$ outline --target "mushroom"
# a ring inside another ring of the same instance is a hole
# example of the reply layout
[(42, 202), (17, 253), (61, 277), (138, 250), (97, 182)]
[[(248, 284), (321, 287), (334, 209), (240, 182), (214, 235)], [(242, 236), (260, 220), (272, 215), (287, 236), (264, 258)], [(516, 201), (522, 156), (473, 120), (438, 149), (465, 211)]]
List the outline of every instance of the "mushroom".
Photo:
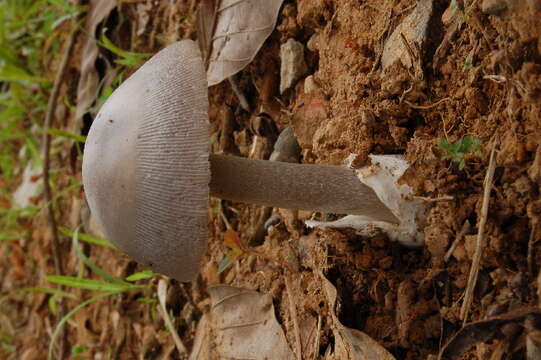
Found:
[(136, 260), (152, 269), (182, 281), (193, 280), (198, 274), (200, 262), (206, 250), (207, 236), (207, 211), (209, 194), (223, 199), (291, 209), (359, 215), (380, 221), (397, 222), (396, 217), (380, 200), (371, 188), (360, 182), (353, 170), (342, 166), (299, 164), (249, 159), (224, 155), (209, 155), (210, 143), (208, 113), (207, 82), (202, 58), (195, 41), (185, 40), (173, 44), (160, 51), (131, 76), (110, 96), (96, 117), (88, 134), (84, 152), (82, 175), (86, 195), (90, 209), (105, 235), (120, 249)]

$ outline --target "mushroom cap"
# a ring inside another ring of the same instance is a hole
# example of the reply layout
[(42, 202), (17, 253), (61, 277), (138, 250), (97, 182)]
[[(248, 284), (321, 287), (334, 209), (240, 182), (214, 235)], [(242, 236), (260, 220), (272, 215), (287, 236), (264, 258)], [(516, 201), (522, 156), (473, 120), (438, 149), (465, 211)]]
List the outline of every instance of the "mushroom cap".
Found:
[(210, 180), (208, 103), (206, 73), (198, 47), (194, 41), (184, 40), (173, 44), (160, 51), (117, 88), (103, 106), (94, 121), (87, 137), (83, 159), (83, 184), (90, 209), (107, 237), (121, 250), (137, 261), (156, 271), (182, 281), (194, 280), (199, 272), (199, 265), (206, 250), (208, 227), (207, 229), (208, 185)]

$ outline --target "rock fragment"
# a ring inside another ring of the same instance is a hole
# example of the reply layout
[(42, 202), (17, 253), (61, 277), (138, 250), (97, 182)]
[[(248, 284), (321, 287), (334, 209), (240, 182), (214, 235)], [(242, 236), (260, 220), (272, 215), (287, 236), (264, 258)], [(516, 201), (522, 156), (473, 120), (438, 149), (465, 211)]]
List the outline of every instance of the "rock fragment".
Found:
[(296, 83), (307, 71), (307, 66), (304, 57), (304, 45), (292, 38), (290, 38), (286, 43), (282, 44), (280, 51), (281, 65), (280, 94), (282, 94)]
[(396, 28), (385, 44), (381, 60), (382, 68), (386, 69), (396, 61), (400, 60), (407, 69), (414, 65), (414, 60), (410, 57), (405, 40), (411, 48), (417, 46), (422, 49), (426, 41), (428, 25), (433, 15), (433, 0), (419, 0), (415, 8)]
[(502, 12), (508, 8), (508, 2), (505, 0), (484, 0), (481, 5), (481, 11), (486, 14), (491, 15), (498, 15)]

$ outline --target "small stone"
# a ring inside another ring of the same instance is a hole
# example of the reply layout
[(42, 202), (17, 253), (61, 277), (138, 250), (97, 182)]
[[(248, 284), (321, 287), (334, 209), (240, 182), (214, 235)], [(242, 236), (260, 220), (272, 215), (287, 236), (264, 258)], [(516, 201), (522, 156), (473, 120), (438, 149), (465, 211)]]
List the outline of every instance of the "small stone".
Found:
[(300, 159), (300, 147), (296, 137), (292, 126), (288, 126), (281, 132), (277, 140), (274, 145), (274, 150), (270, 156), (270, 161), (278, 161), (283, 162), (298, 163)]
[(304, 45), (291, 38), (286, 43), (282, 44), (280, 51), (281, 65), (280, 94), (282, 94), (296, 83), (307, 71), (307, 66), (304, 57)]
[(427, 37), (427, 31), (430, 20), (434, 14), (432, 1), (419, 1), (413, 11), (399, 24), (385, 43), (381, 59), (381, 64), (383, 69), (387, 69), (396, 61), (400, 61), (407, 69), (414, 65), (413, 59), (411, 59), (405, 43), (404, 44), (403, 36), (411, 46), (416, 43), (421, 50), (423, 48)]
[(316, 33), (311, 36), (307, 43), (307, 46), (308, 50), (313, 52), (318, 51), (319, 45), (319, 33), (316, 32)]
[(280, 223), (281, 219), (279, 216), (273, 215), (266, 220), (264, 224), (264, 228), (267, 230), (272, 226), (274, 226)]
[(304, 81), (304, 91), (305, 93), (309, 93), (315, 91), (320, 91), (320, 89), (315, 80), (314, 79), (313, 75), (309, 75), (311, 76), (307, 76)]
[(507, 1), (505, 0), (484, 0), (481, 6), (481, 9), (483, 13), (490, 15), (497, 15), (501, 13), (503, 11), (507, 9), (508, 5)]
[(532, 164), (528, 170), (528, 175), (532, 181), (539, 183), (537, 184), (541, 183), (541, 145), (538, 147), (533, 161)]

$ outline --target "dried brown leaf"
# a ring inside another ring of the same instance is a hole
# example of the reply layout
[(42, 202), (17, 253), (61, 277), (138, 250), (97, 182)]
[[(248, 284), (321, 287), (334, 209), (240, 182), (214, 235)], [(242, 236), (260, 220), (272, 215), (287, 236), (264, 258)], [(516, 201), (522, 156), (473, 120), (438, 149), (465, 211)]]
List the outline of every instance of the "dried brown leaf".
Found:
[[(223, 285), (209, 288), (212, 305), (209, 316), (210, 326), (199, 324), (193, 351), (190, 359), (222, 358), (235, 359), (294, 359), (294, 354), (290, 349), (283, 331), (275, 317), (272, 297), (268, 294), (263, 294), (256, 291)], [(209, 350), (216, 351), (215, 357), (207, 355)]]
[(339, 320), (334, 310), (337, 298), (337, 291), (333, 284), (325, 278), (323, 274), (320, 274), (325, 294), (329, 303), (330, 312), (334, 323), (333, 331), (335, 339), (335, 347), (333, 356), (331, 358), (335, 359), (364, 360), (396, 360), (393, 356), (373, 339), (366, 334), (358, 330), (345, 327)]
[(215, 26), (219, 0), (201, 0), (197, 16), (198, 38), (199, 47), (205, 63), (206, 68), (208, 68), (208, 62), (212, 45), (211, 41)]
[(209, 86), (215, 85), (240, 71), (251, 62), (267, 38), (272, 32), (276, 24), (279, 11), (283, 0), (206, 0), (201, 3), (198, 22), (199, 37), (203, 55), (208, 61), (207, 76)]
[(530, 360), (541, 359), (541, 331), (537, 330), (533, 330), (528, 333), (526, 340), (526, 360)]
[(307, 317), (303, 319), (299, 322), (300, 335), (301, 339), (302, 351), (301, 353), (305, 359), (314, 359), (318, 356), (317, 351), (320, 349), (316, 349), (318, 342), (319, 338), (318, 325), (318, 320), (315, 316), (307, 315)]
[(84, 33), (86, 37), (82, 51), (81, 70), (80, 68), (81, 75), (78, 83), (77, 94), (77, 103), (75, 128), (68, 130), (74, 133), (79, 133), (82, 117), (93, 104), (98, 94), (99, 83), (100, 79), (96, 69), (95, 64), (98, 55), (99, 49), (94, 37), (98, 26), (109, 14), (116, 6), (116, 1), (104, 0), (90, 0), (90, 9), (86, 20)]
[[(541, 323), (541, 310), (538, 308), (530, 308), (513, 312), (498, 316), (485, 320), (473, 322), (466, 325), (452, 337), (450, 341), (444, 346), (439, 355), (438, 360), (457, 360), (475, 345), (482, 342), (487, 342), (495, 337), (499, 334), (499, 330), (505, 325), (511, 323), (521, 324), (526, 327), (535, 327), (531, 325), (536, 325)], [(539, 329), (530, 329), (533, 330), (541, 330)]]
[(193, 346), (192, 351), (190, 355), (189, 360), (207, 359), (211, 359), (210, 352), (210, 342), (212, 330), (210, 326), (209, 314), (204, 314), (199, 321), (197, 328)]

